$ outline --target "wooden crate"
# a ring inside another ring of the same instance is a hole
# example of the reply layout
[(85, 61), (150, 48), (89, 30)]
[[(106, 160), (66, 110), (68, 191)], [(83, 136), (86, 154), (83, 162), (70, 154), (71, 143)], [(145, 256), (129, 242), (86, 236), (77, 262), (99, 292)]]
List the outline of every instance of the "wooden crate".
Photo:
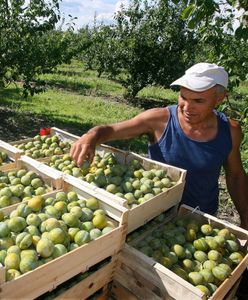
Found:
[[(162, 265), (126, 243), (125, 247), (119, 256), (119, 263), (115, 273), (114, 280), (129, 290), (139, 299), (176, 299), (195, 300), (206, 299), (206, 296), (202, 292), (186, 281)], [(192, 218), (195, 219), (201, 220), (212, 225), (217, 228), (227, 228), (238, 237), (242, 246), (244, 251), (247, 251), (247, 247), (248, 231), (226, 222), (222, 221), (215, 217), (195, 210), (188, 206), (182, 204), (178, 214), (181, 215), (192, 214)], [(237, 290), (238, 281), (247, 267), (248, 261), (248, 253), (236, 268), (232, 272), (228, 279), (223, 282), (209, 299), (214, 300), (228, 299), (226, 295), (229, 291), (229, 295), (233, 295), (233, 291)], [(130, 243), (134, 245), (137, 241), (135, 240)]]
[[(144, 225), (150, 220), (157, 216), (163, 212), (176, 205), (180, 202), (182, 195), (185, 183), (186, 171), (182, 169), (148, 159), (134, 153), (128, 153), (122, 154), (118, 152), (114, 154), (120, 163), (124, 162), (126, 164), (135, 159), (140, 161), (145, 170), (156, 169), (163, 169), (167, 171), (167, 174), (172, 180), (178, 182), (174, 186), (168, 189), (168, 190), (157, 195), (145, 202), (133, 208), (129, 208), (128, 223), (128, 233), (132, 232), (139, 227)], [(128, 208), (127, 200), (126, 200), (108, 192), (101, 188), (93, 187), (94, 191), (100, 194), (102, 194), (116, 202), (121, 205)]]
[[(8, 172), (18, 170), (24, 168), (30, 171), (33, 171), (41, 177), (46, 184), (50, 187), (51, 187), (51, 191), (62, 188), (63, 182), (63, 178), (62, 178), (60, 173), (55, 170), (53, 170), (47, 166), (29, 157), (25, 156), (21, 156), (21, 158), (14, 162), (13, 163), (2, 166), (2, 167), (1, 171), (6, 172)], [(9, 214), (12, 211), (21, 203), (17, 203), (12, 205), (11, 205), (0, 209), (5, 215)]]
[[(128, 222), (128, 233), (133, 231), (161, 213), (176, 205), (180, 202), (185, 184), (186, 170), (151, 160), (134, 153), (121, 150), (107, 145), (101, 144), (96, 149), (96, 153), (102, 156), (107, 152), (113, 153), (119, 164), (129, 164), (133, 159), (140, 161), (145, 170), (156, 169), (162, 169), (166, 170), (168, 176), (177, 183), (166, 191), (157, 195), (145, 202), (131, 209), (128, 207), (128, 203), (126, 199), (122, 198), (108, 192), (102, 188), (97, 187), (71, 175), (60, 173), (63, 178), (71, 183), (76, 182), (84, 188), (90, 189), (94, 191), (94, 193), (107, 197), (119, 205), (129, 209)], [(49, 162), (49, 158), (43, 159), (43, 163)]]
[[(49, 135), (47, 136), (52, 136), (57, 135), (61, 140), (66, 141), (72, 141), (72, 142), (76, 141), (79, 137), (80, 136), (75, 135), (60, 129), (56, 127), (51, 127), (51, 130)], [(24, 139), (10, 142), (11, 145), (26, 143), (34, 140), (32, 139), (34, 138), (26, 138), (28, 139)]]
[(37, 300), (45, 300), (49, 299), (60, 300), (65, 299), (82, 300), (86, 299), (91, 296), (95, 294), (94, 299), (108, 299), (109, 291), (110, 293), (109, 283), (112, 282), (114, 272), (116, 265), (116, 256), (112, 256), (110, 260), (106, 263), (105, 261), (99, 263), (98, 265), (94, 266), (87, 271), (89, 275), (79, 281), (77, 278), (79, 276), (84, 277), (86, 273), (79, 274), (68, 281), (65, 282), (52, 291), (44, 294), (40, 296)]
[[(21, 154), (22, 156), (22, 151), (5, 142), (1, 140), (0, 141), (0, 151), (2, 151), (6, 152), (11, 163), (12, 162), (13, 162), (20, 158)], [(1, 166), (0, 169), (1, 171)]]
[[(82, 272), (86, 272), (90, 268), (108, 257), (112, 257), (113, 262), (116, 261), (116, 256), (123, 247), (125, 243), (127, 224), (127, 218), (128, 210), (120, 206), (114, 204), (112, 201), (101, 196), (97, 197), (93, 194), (91, 190), (83, 190), (79, 187), (66, 183), (64, 185), (62, 190), (66, 192), (70, 191), (74, 191), (78, 194), (80, 198), (85, 199), (94, 196), (100, 201), (100, 208), (105, 210), (108, 218), (116, 224), (116, 227), (110, 232), (101, 236), (100, 237), (69, 252), (31, 271), (24, 274), (12, 281), (5, 282), (5, 269), (2, 265), (0, 268), (0, 299), (33, 299), (45, 293), (54, 289), (59, 285), (76, 275)], [(59, 191), (54, 191), (50, 196), (54, 195)], [(106, 277), (107, 282), (111, 277)], [(80, 283), (83, 288), (85, 283)]]

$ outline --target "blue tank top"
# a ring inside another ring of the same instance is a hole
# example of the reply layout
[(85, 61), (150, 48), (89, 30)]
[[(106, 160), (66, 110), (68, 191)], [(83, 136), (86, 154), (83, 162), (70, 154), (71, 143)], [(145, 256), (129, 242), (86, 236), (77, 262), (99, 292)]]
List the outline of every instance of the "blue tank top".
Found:
[(214, 214), (218, 207), (218, 198), (219, 194), (218, 183), (221, 167), (226, 159), (232, 148), (231, 134), (227, 117), (222, 113), (214, 111), (217, 117), (218, 123), (218, 132), (216, 137), (212, 140), (205, 142), (201, 142), (193, 140), (187, 137), (180, 126), (177, 115), (177, 105), (169, 106), (168, 107), (170, 114), (168, 123), (159, 141), (155, 144), (149, 145), (148, 149), (149, 157), (154, 160), (181, 168), (187, 170), (186, 181), (181, 203), (183, 203), (193, 207), (199, 206), (202, 211), (212, 214)]

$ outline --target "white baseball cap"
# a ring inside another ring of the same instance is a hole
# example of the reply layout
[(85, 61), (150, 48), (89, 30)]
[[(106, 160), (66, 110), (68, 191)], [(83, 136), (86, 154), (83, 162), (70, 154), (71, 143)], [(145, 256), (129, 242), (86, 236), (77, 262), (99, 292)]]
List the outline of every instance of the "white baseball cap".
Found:
[(173, 82), (171, 86), (177, 85), (180, 86), (185, 87), (193, 91), (200, 92), (205, 91), (209, 89), (218, 84), (226, 88), (227, 88), (228, 84), (228, 75), (224, 68), (215, 64), (205, 63), (197, 63), (187, 70), (183, 76)]

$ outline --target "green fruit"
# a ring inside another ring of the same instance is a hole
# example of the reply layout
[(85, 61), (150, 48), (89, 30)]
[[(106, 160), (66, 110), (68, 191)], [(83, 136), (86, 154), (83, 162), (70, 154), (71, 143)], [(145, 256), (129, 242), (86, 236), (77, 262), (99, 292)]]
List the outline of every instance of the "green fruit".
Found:
[(44, 203), (45, 202), (43, 197), (40, 195), (38, 195), (32, 198), (28, 201), (28, 207), (30, 207), (33, 212), (37, 212), (41, 211), (42, 207), (43, 207)]
[(200, 238), (198, 239), (193, 242), (193, 247), (194, 245), (195, 249), (203, 251), (207, 251), (208, 249), (208, 245), (205, 239), (204, 238)]
[(102, 231), (102, 235), (106, 234), (113, 230), (113, 227), (107, 226), (103, 228)]
[(29, 233), (25, 232), (21, 232), (23, 233), (19, 233), (16, 237), (16, 245), (21, 249), (26, 249), (30, 247), (32, 243), (32, 237)]
[(17, 217), (10, 218), (8, 222), (8, 229), (9, 227), (10, 231), (12, 231), (16, 233), (23, 231), (27, 224), (24, 218), (23, 217), (15, 216)]
[(87, 231), (83, 230), (81, 230), (77, 232), (74, 238), (75, 243), (79, 246), (80, 246), (89, 242), (90, 240), (90, 235)]
[(50, 231), (49, 230), (48, 237), (52, 242), (54, 243), (52, 244), (63, 244), (65, 240), (65, 232), (60, 228), (55, 228)]
[(8, 269), (12, 269), (19, 270), (20, 260), (20, 256), (18, 254), (14, 253), (10, 253), (5, 257), (4, 264), (5, 267), (8, 271)]
[(6, 281), (10, 281), (15, 279), (21, 275), (21, 274), (18, 270), (14, 269), (10, 269), (6, 271)]
[(57, 192), (55, 198), (56, 198), (56, 202), (61, 201), (66, 202), (67, 200), (67, 194), (64, 192)]
[(41, 179), (39, 178), (35, 178), (31, 180), (31, 186), (36, 189), (43, 186), (43, 183)]
[(56, 244), (54, 247), (54, 249), (52, 255), (53, 258), (56, 258), (67, 253), (67, 248), (62, 244)]
[(26, 218), (32, 211), (30, 207), (26, 204), (24, 203), (22, 203), (18, 205), (16, 209), (17, 215), (21, 217)]
[(79, 221), (77, 217), (73, 214), (69, 213), (64, 213), (62, 216), (62, 220), (64, 221), (67, 226), (72, 227), (77, 227), (79, 223)]
[(182, 261), (182, 265), (186, 272), (190, 272), (194, 270), (194, 267), (195, 265), (193, 261), (189, 259), (185, 259)]
[(51, 240), (50, 240), (46, 238), (41, 238), (38, 242), (36, 247), (36, 251), (40, 254), (41, 257), (47, 258), (51, 256), (53, 252), (54, 248), (54, 245)]
[(214, 236), (214, 240), (218, 243), (220, 247), (224, 247), (225, 245), (225, 238), (222, 236), (216, 235), (218, 236)]
[(207, 283), (213, 283), (214, 281), (214, 277), (211, 271), (212, 270), (207, 269), (203, 269), (198, 272), (204, 277), (204, 282)]
[(203, 234), (207, 236), (212, 234), (213, 230), (212, 226), (209, 224), (203, 224), (200, 229)]
[(225, 270), (228, 274), (228, 277), (232, 272), (232, 270), (228, 264), (222, 263), (217, 266)]
[(230, 239), (231, 239), (231, 235), (230, 231), (226, 228), (224, 228), (220, 230), (219, 229), (218, 236), (221, 236), (225, 238), (225, 240)]
[(222, 258), (222, 257), (221, 253), (216, 250), (210, 250), (208, 253), (208, 259), (213, 261), (220, 262)]
[(196, 288), (197, 288), (201, 291), (202, 291), (208, 298), (211, 294), (208, 288), (204, 285), (200, 284), (201, 285), (197, 285)]
[(224, 281), (229, 275), (228, 271), (224, 269), (224, 268), (217, 265), (217, 266), (212, 269), (212, 274), (213, 272), (214, 277), (221, 281)]
[(7, 237), (10, 233), (10, 232), (9, 228), (6, 222), (0, 222), (0, 238)]
[(243, 259), (243, 255), (239, 252), (234, 252), (229, 255), (229, 259), (234, 263), (232, 264), (238, 265)]
[(4, 237), (0, 239), (0, 249), (2, 250), (6, 250), (10, 247), (14, 245), (14, 240), (13, 236), (9, 237)]
[(76, 216), (76, 218), (80, 219), (81, 218), (83, 213), (81, 207), (77, 206), (75, 206), (70, 209), (70, 213)]
[(15, 254), (20, 255), (21, 251), (21, 249), (16, 245), (14, 245), (10, 247), (7, 249), (7, 254), (12, 253), (17, 253)]
[[(102, 233), (102, 231), (96, 228), (92, 228), (94, 229), (91, 229), (89, 233), (90, 233), (90, 237), (92, 241), (93, 240), (99, 237), (103, 234), (105, 233)], [(112, 231), (112, 228), (111, 229)]]
[(216, 261), (210, 260), (208, 260), (203, 263), (203, 268), (205, 269), (212, 270), (214, 266), (215, 267), (217, 265)]
[(95, 215), (92, 220), (94, 226), (99, 229), (103, 229), (107, 224), (107, 220), (105, 215), (99, 214), (97, 215)]
[(194, 242), (192, 241), (196, 240), (196, 231), (194, 229), (190, 228), (188, 230), (187, 228), (186, 235), (186, 240), (190, 242)]
[(204, 283), (204, 279), (203, 275), (198, 272), (190, 272), (188, 275), (188, 276), (190, 283), (191, 283), (196, 286), (199, 285), (203, 284)]
[(185, 252), (184, 248), (180, 245), (178, 244), (176, 244), (172, 246), (172, 252), (173, 250), (180, 259), (186, 258), (185, 257)]
[(219, 247), (220, 246), (218, 242), (212, 237), (210, 239), (210, 236), (207, 240), (206, 238), (206, 242), (211, 250), (217, 250)]
[(91, 221), (93, 217), (93, 213), (92, 210), (88, 209), (90, 208), (84, 207), (83, 206), (82, 211), (83, 213), (81, 218), (79, 219), (83, 222), (87, 221)]
[(170, 268), (172, 265), (173, 264), (171, 258), (167, 256), (162, 256), (159, 260), (160, 263), (167, 268)]
[(74, 241), (74, 238), (76, 234), (80, 229), (79, 228), (71, 227), (68, 229), (68, 232), (70, 239), (71, 242)]
[(240, 246), (239, 245), (237, 241), (231, 240), (226, 240), (225, 246), (226, 244), (226, 249), (231, 252), (235, 252), (239, 251)]
[(83, 225), (81, 226), (83, 230), (87, 230), (85, 231), (89, 232), (96, 227), (94, 226), (93, 222), (89, 221), (87, 221), (81, 224)]
[(22, 250), (20, 254), (21, 259), (25, 258), (26, 257), (33, 257), (31, 258), (38, 261), (38, 256), (37, 252), (33, 249), (24, 249), (26, 250)]
[(0, 250), (0, 263), (3, 264), (4, 264), (4, 261), (7, 255), (7, 251), (5, 250)]
[(0, 197), (0, 208), (3, 208), (8, 206), (11, 205), (11, 195), (10, 197), (5, 195), (4, 195)]
[(28, 225), (32, 225), (37, 227), (41, 224), (41, 220), (40, 218), (37, 214), (31, 213), (26, 217), (26, 221)]
[(67, 198), (69, 202), (78, 201), (78, 196), (76, 192), (72, 191), (71, 191), (67, 193)]
[(195, 251), (194, 256), (195, 259), (200, 262), (203, 263), (208, 260), (208, 257), (206, 253), (200, 250), (196, 250), (198, 251)]
[(210, 296), (211, 295), (217, 290), (217, 286), (215, 284), (211, 283), (207, 283), (206, 286), (210, 292)]
[(40, 228), (40, 230), (43, 234), (43, 232), (48, 231), (48, 232), (55, 228), (60, 228), (60, 224), (59, 220), (58, 220), (54, 218), (49, 218), (47, 219), (41, 223)]
[(22, 258), (20, 262), (20, 270), (23, 275), (25, 273), (33, 270), (39, 266), (37, 260), (30, 256), (26, 256)]

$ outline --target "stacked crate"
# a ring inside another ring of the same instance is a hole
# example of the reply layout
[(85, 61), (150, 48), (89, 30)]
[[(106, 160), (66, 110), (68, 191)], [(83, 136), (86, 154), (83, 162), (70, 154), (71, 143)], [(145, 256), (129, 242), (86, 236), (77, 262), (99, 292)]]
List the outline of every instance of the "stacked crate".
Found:
[[(211, 225), (218, 229), (226, 228), (238, 238), (240, 242), (242, 251), (247, 254), (247, 247), (248, 231), (226, 222), (224, 222), (208, 214), (204, 213), (182, 204), (177, 215), (174, 211), (164, 219), (163, 224), (153, 226), (148, 230), (141, 234), (130, 242), (130, 244), (126, 244), (124, 249), (119, 256), (119, 263), (115, 273), (112, 293), (115, 300), (115, 295), (119, 295), (117, 299), (126, 299), (121, 296), (130, 293), (130, 299), (190, 299), (207, 299), (206, 295), (201, 291), (190, 283), (179, 276), (152, 258), (134, 248), (135, 245), (147, 236), (150, 232), (173, 219), (176, 215), (180, 216), (189, 215), (192, 220), (198, 220)], [(248, 260), (248, 254), (245, 255), (241, 262), (237, 265), (228, 278), (224, 280), (214, 293), (208, 299), (214, 300), (227, 299), (233, 299), (230, 295), (234, 295), (243, 272), (247, 268)], [(229, 291), (229, 296), (227, 295)]]
[(105, 198), (98, 195), (94, 195), (91, 190), (82, 190), (80, 186), (72, 185), (68, 182), (64, 182), (63, 188), (59, 190), (44, 196), (46, 198), (54, 196), (60, 191), (68, 192), (73, 191), (77, 193), (81, 199), (86, 199), (93, 196), (97, 198), (100, 203), (100, 208), (104, 210), (107, 214), (108, 219), (114, 222), (116, 226), (113, 230), (75, 249), (40, 266), (33, 270), (23, 274), (15, 279), (7, 282), (5, 280), (5, 268), (0, 266), (0, 299), (15, 299), (19, 298), (32, 299), (36, 298), (49, 291), (51, 291), (61, 284), (65, 282), (78, 274), (86, 272), (91, 267), (108, 258), (109, 262), (100, 267), (96, 272), (80, 282), (75, 286), (67, 290), (65, 295), (73, 295), (73, 299), (85, 299), (99, 289), (103, 287), (112, 281), (113, 275), (117, 260), (117, 254), (124, 245), (126, 234), (127, 210), (120, 206), (113, 204), (111, 200)]

